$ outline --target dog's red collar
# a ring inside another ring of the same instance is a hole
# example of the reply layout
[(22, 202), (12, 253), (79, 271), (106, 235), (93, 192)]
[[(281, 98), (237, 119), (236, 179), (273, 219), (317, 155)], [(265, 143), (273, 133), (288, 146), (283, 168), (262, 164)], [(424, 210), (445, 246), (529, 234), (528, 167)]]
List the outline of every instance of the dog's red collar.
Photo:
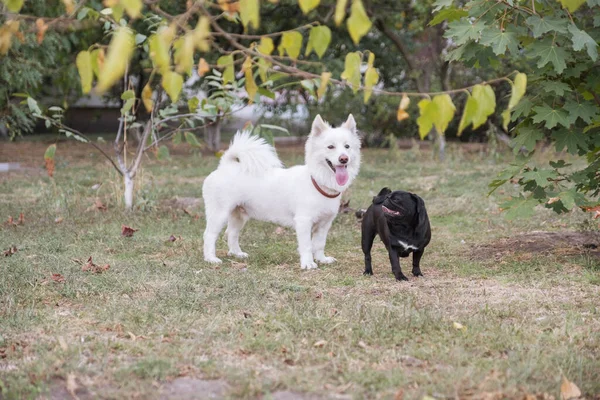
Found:
[(333, 195), (326, 192), (320, 187), (312, 176), (311, 175), (311, 180), (315, 188), (316, 188), (319, 193), (328, 198), (334, 198), (338, 197), (341, 193), (341, 192), (336, 193), (338, 194)]

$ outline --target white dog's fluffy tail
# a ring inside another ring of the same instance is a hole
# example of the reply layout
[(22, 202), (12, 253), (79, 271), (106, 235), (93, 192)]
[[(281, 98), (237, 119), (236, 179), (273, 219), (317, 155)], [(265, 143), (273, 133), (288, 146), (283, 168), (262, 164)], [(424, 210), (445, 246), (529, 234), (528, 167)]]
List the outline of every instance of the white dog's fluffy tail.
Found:
[(238, 165), (244, 173), (255, 175), (260, 174), (269, 169), (276, 168), (281, 168), (282, 164), (277, 155), (274, 148), (266, 142), (263, 138), (253, 135), (248, 131), (238, 131), (235, 135), (228, 150), (222, 155), (219, 167), (224, 166), (231, 166)]

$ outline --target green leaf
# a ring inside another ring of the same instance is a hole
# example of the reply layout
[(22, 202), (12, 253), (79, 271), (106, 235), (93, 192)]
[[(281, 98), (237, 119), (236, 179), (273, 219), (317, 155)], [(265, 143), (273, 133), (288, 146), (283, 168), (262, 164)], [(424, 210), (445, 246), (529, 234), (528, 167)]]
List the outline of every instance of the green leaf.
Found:
[(355, 52), (351, 53), (348, 53), (345, 58), (345, 68), (341, 75), (341, 78), (344, 79), (350, 83), (354, 93), (356, 93), (360, 87), (361, 75), (360, 71), (361, 61), (362, 57), (360, 52)]
[(453, 3), (453, 0), (436, 0), (433, 4), (434, 8), (433, 9), (434, 12), (440, 11), (442, 9), (447, 7), (451, 7)]
[(348, 0), (337, 0), (336, 5), (334, 19), (336, 26), (339, 26), (343, 21), (345, 17), (346, 13), (346, 8)]
[(541, 129), (534, 128), (530, 127), (519, 127), (517, 130), (517, 134), (512, 141), (513, 153), (516, 154), (523, 148), (527, 149), (529, 153), (533, 151), (537, 142), (538, 141), (543, 139), (544, 135)]
[(45, 160), (52, 160), (54, 159), (57, 146), (56, 144), (51, 144), (53, 145), (48, 146), (45, 152), (44, 157)]
[(477, 102), (477, 108), (472, 118), (473, 129), (476, 129), (487, 121), (488, 116), (492, 114), (495, 110), (496, 104), (495, 94), (490, 85), (476, 85), (472, 91), (472, 96)]
[(184, 134), (185, 139), (188, 144), (193, 147), (201, 147), (201, 145), (198, 141), (197, 138), (192, 132), (186, 131)]
[(168, 147), (164, 145), (160, 145), (156, 153), (156, 158), (161, 161), (168, 160), (170, 159), (170, 155)]
[(31, 97), (27, 97), (27, 104), (29, 109), (31, 113), (35, 114), (40, 115), (42, 114), (41, 110), (38, 105), (37, 101)]
[(522, 174), (524, 181), (535, 181), (536, 185), (542, 187), (546, 187), (552, 183), (548, 180), (558, 177), (555, 171), (545, 170), (540, 170), (535, 168), (532, 170), (527, 171)]
[(279, 53), (282, 57), (286, 53), (291, 59), (296, 60), (300, 54), (303, 39), (302, 34), (296, 31), (289, 31), (282, 34), (281, 42), (278, 48)]
[(306, 14), (318, 6), (320, 2), (320, 0), (298, 0), (299, 5), (304, 14)]
[(321, 58), (327, 49), (331, 41), (331, 30), (327, 26), (321, 25), (323, 26), (316, 26), (311, 28), (308, 41), (306, 47), (305, 56), (309, 56), (314, 49), (315, 53)]
[(471, 124), (476, 113), (478, 108), (478, 104), (475, 98), (469, 94), (463, 111), (463, 114), (460, 121), (457, 135), (460, 137), (465, 128), (466, 128)]
[(90, 52), (86, 51), (81, 51), (76, 58), (76, 64), (81, 81), (82, 93), (86, 94), (90, 92), (92, 87), (93, 73), (92, 63), (91, 58)]
[(568, 101), (563, 107), (568, 113), (568, 119), (570, 123), (575, 123), (578, 118), (581, 118), (586, 123), (590, 124), (597, 115), (598, 111), (598, 106), (592, 103), (588, 102), (582, 102), (580, 103), (572, 101)]
[(554, 16), (546, 16), (542, 18), (536, 15), (526, 18), (526, 23), (531, 27), (533, 35), (536, 38), (541, 36), (545, 33), (552, 31), (558, 32), (563, 34), (567, 33), (567, 19)]
[(552, 108), (546, 104), (541, 105), (543, 106), (537, 106), (532, 109), (535, 113), (532, 119), (534, 123), (544, 122), (546, 128), (551, 129), (557, 126), (557, 124), (560, 124), (567, 128), (571, 125), (568, 118), (567, 112), (561, 108), (555, 109)]
[(437, 114), (434, 120), (434, 125), (438, 133), (443, 135), (454, 116), (456, 109), (452, 101), (450, 96), (447, 94), (441, 94), (443, 95), (438, 95), (433, 98), (433, 104), (435, 105)]
[(433, 26), (437, 25), (445, 21), (450, 22), (461, 19), (460, 18), (468, 16), (468, 12), (462, 9), (458, 9), (454, 7), (450, 7), (452, 8), (445, 9), (438, 12), (428, 25)]
[(21, 10), (22, 6), (23, 8), (24, 0), (3, 0), (3, 2), (6, 6), (8, 10), (9, 11), (13, 13), (17, 13)]
[(217, 60), (217, 65), (225, 67), (222, 78), (223, 80), (223, 84), (226, 85), (230, 82), (234, 82), (235, 78), (234, 62), (233, 55), (228, 55), (222, 56)]
[(164, 89), (170, 97), (172, 103), (176, 103), (178, 101), (183, 85), (183, 77), (179, 74), (172, 71), (168, 71), (163, 75), (161, 84)]
[(354, 43), (358, 44), (363, 36), (367, 34), (371, 28), (372, 24), (365, 10), (361, 0), (353, 0), (350, 17), (347, 21), (347, 27), (350, 35)]
[(552, 38), (547, 38), (535, 42), (529, 46), (530, 50), (530, 58), (539, 58), (537, 65), (538, 69), (544, 67), (546, 64), (551, 63), (558, 74), (562, 73), (566, 67), (566, 59), (568, 56), (567, 52), (561, 47), (557, 46), (554, 42)]
[(562, 4), (563, 8), (567, 8), (571, 13), (575, 12), (580, 6), (584, 4), (586, 0), (557, 0)]
[(518, 73), (515, 77), (514, 81), (511, 85), (511, 95), (508, 106), (509, 110), (513, 109), (519, 102), (525, 93), (527, 84), (527, 76), (523, 73)]
[(422, 140), (428, 135), (432, 128), (437, 117), (437, 106), (432, 100), (426, 99), (422, 99), (418, 104), (420, 114), (417, 120), (419, 131), (419, 135)]
[(563, 96), (565, 92), (571, 92), (572, 90), (570, 86), (563, 82), (559, 81), (543, 81), (538, 84), (544, 91), (548, 93), (553, 92), (559, 96)]
[(574, 129), (566, 129), (562, 128), (564, 129), (559, 129), (552, 132), (552, 138), (555, 143), (555, 148), (557, 152), (561, 151), (566, 147), (568, 152), (574, 155), (579, 154), (580, 150), (587, 150), (588, 144), (585, 135), (580, 130)]
[(195, 113), (197, 109), (199, 104), (199, 100), (197, 96), (196, 98), (195, 96), (191, 98), (187, 101), (188, 107), (190, 113)]
[(443, 37), (452, 38), (456, 45), (464, 45), (470, 41), (479, 39), (479, 37), (484, 28), (488, 28), (483, 21), (479, 20), (472, 24), (468, 19), (462, 17), (462, 19), (449, 23), (446, 31)]
[(532, 197), (526, 198), (521, 196), (514, 198), (500, 205), (501, 209), (506, 211), (506, 218), (509, 219), (524, 218), (528, 218), (534, 215), (534, 207), (538, 205), (539, 201)]
[(239, 5), (239, 12), (242, 23), (246, 31), (250, 23), (252, 25), (254, 29), (258, 29), (260, 24), (260, 4), (259, 0), (240, 0)]
[(178, 132), (175, 133), (172, 138), (172, 143), (175, 145), (181, 144), (182, 142), (182, 133), (178, 131)]
[(567, 28), (572, 35), (573, 49), (576, 51), (581, 51), (585, 47), (590, 58), (595, 62), (598, 58), (598, 43), (586, 32), (579, 29), (573, 23)]
[(516, 106), (512, 109), (513, 113), (511, 117), (511, 121), (515, 121), (520, 117), (525, 117), (529, 115), (533, 106), (533, 104), (529, 99), (528, 97), (523, 97)]
[(496, 27), (488, 27), (484, 30), (483, 30), (480, 43), (485, 46), (491, 47), (495, 55), (500, 55), (505, 54), (507, 47), (511, 53), (516, 55), (518, 52), (518, 46), (519, 42), (517, 38), (517, 32), (513, 25), (509, 25), (504, 31), (502, 31)]

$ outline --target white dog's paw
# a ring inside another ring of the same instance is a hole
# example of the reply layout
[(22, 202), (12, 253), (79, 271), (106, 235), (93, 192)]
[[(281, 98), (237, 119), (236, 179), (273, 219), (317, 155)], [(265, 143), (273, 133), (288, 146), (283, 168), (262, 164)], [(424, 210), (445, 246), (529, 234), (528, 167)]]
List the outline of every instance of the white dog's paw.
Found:
[(215, 256), (211, 257), (205, 257), (204, 261), (211, 263), (216, 264), (223, 263), (221, 262), (223, 261)]
[(333, 263), (337, 261), (334, 257), (323, 256), (323, 257), (317, 259), (316, 261), (323, 264), (329, 264)]
[(318, 268), (317, 264), (313, 261), (309, 261), (311, 262), (303, 263), (301, 264), (301, 268), (307, 270), (314, 269)]
[(234, 257), (243, 259), (248, 258), (248, 254), (244, 252), (234, 252), (230, 251), (229, 253), (228, 251), (228, 256), (234, 256)]

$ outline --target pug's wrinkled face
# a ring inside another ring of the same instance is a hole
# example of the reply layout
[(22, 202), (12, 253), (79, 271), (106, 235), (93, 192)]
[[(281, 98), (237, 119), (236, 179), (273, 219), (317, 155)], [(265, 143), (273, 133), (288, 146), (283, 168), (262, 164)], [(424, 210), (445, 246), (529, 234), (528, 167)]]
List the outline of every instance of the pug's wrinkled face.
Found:
[(382, 205), (382, 209), (386, 215), (395, 219), (412, 219), (417, 212), (417, 204), (415, 198), (409, 193), (400, 191), (396, 191), (389, 194), (384, 201)]

